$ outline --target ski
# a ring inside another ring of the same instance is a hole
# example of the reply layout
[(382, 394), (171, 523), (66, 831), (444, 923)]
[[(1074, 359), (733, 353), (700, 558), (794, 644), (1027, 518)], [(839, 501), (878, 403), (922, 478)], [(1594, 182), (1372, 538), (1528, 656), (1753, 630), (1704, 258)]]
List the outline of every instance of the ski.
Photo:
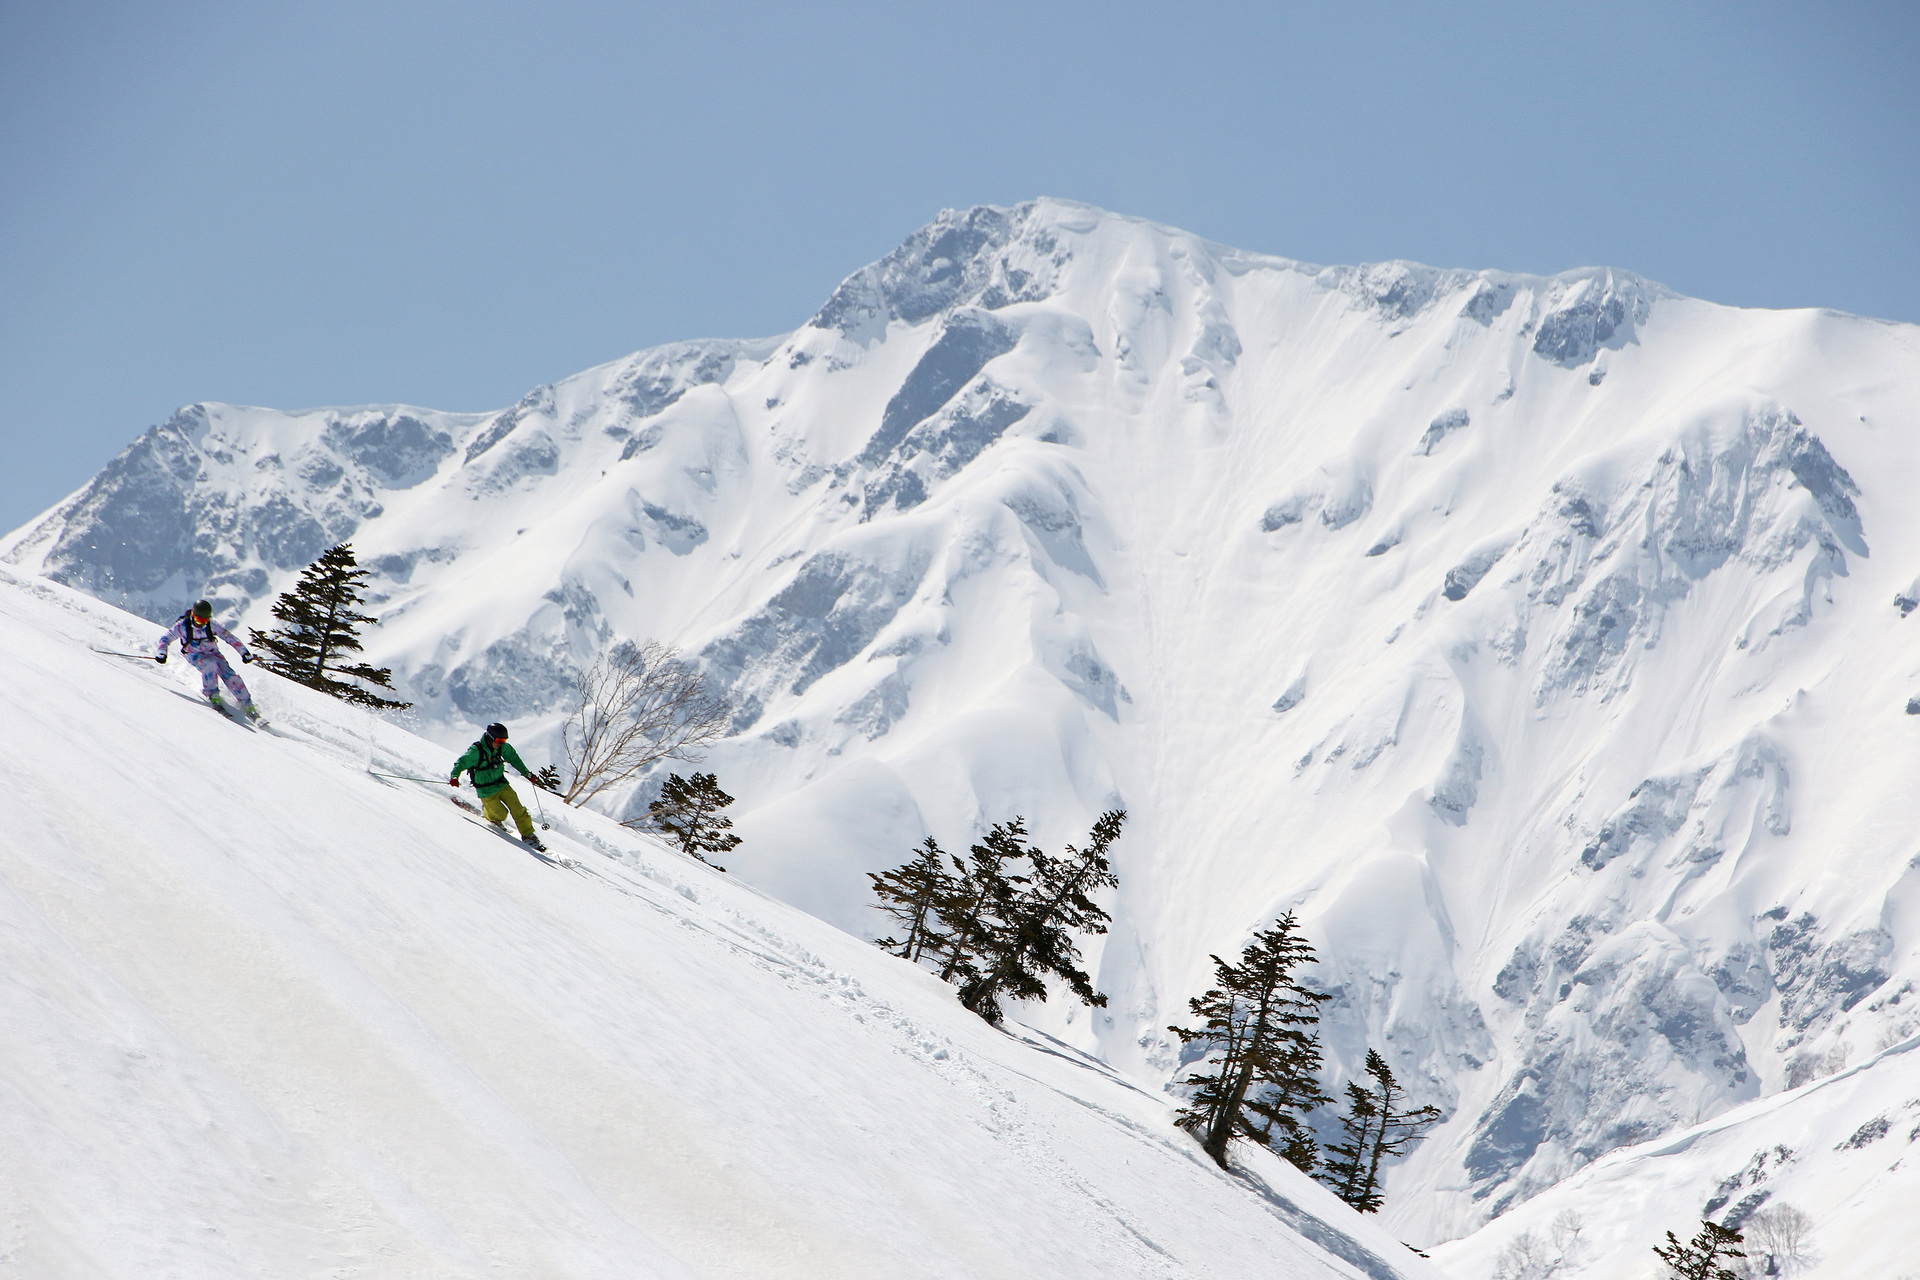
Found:
[(249, 708), (239, 708), (231, 711), (224, 703), (221, 710), (239, 722), (253, 728), (266, 729), (270, 727), (268, 722), (258, 709), (257, 703)]
[(554, 854), (543, 845), (530, 844), (504, 827), (487, 821), (479, 808), (458, 795), (451, 797), (455, 806), (466, 820), (515, 845), (550, 865), (574, 869), (579, 865), (575, 860)]
[[(574, 870), (581, 868), (577, 860), (553, 853), (543, 844), (528, 844), (520, 837), (510, 832), (502, 825), (497, 825), (487, 821), (481, 808), (458, 794), (448, 796), (463, 818), (550, 864)], [(382, 772), (368, 767), (365, 772), (374, 778), (435, 784), (443, 780), (409, 775)]]
[(207, 702), (207, 706), (225, 719), (238, 726), (251, 731), (266, 728), (266, 721), (257, 715), (249, 717), (242, 711), (230, 710), (224, 705)]
[(228, 721), (251, 731), (258, 725), (264, 725), (265, 721), (249, 722), (242, 716), (230, 713), (222, 707), (214, 704), (203, 697), (190, 694), (177, 688), (169, 691), (175, 696), (212, 711)]

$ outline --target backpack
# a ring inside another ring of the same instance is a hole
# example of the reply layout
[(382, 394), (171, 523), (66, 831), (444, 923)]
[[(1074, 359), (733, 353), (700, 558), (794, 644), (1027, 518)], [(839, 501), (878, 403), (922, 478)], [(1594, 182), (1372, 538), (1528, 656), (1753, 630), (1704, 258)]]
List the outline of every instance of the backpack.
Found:
[(506, 781), (506, 763), (503, 749), (490, 749), (484, 737), (473, 744), (477, 752), (477, 761), (467, 772), (476, 787), (482, 785), (479, 776), (482, 772), (497, 770), (501, 781)]

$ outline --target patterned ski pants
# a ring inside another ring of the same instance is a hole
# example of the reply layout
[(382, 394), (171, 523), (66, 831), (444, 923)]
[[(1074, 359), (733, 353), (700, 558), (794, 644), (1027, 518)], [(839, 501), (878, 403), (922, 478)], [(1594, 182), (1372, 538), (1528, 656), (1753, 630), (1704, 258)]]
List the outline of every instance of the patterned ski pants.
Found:
[(247, 687), (222, 654), (216, 651), (211, 653), (188, 653), (184, 655), (201, 675), (203, 695), (211, 699), (223, 681), (242, 707), (252, 706), (252, 700)]
[(532, 836), (535, 828), (531, 816), (510, 785), (505, 785), (501, 790), (483, 798), (482, 805), (484, 819), (496, 825), (503, 825), (510, 811), (523, 838)]

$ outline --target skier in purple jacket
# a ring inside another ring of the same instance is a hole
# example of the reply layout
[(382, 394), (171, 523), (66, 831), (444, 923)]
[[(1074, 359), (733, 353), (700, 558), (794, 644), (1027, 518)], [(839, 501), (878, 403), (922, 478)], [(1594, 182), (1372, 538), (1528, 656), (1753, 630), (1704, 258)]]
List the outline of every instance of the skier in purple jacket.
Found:
[(204, 599), (195, 603), (160, 640), (155, 655), (155, 662), (166, 663), (170, 644), (178, 639), (184, 657), (201, 674), (203, 694), (216, 709), (226, 710), (219, 688), (222, 681), (248, 717), (258, 716), (247, 687), (220, 652), (217, 641), (224, 640), (238, 651), (243, 663), (251, 663), (251, 652), (225, 625), (211, 621), (212, 605)]

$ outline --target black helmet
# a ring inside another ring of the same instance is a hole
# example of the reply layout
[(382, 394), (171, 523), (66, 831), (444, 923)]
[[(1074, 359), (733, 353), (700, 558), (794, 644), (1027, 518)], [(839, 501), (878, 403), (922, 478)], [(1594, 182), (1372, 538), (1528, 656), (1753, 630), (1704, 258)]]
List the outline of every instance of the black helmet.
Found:
[(497, 722), (486, 725), (484, 732), (489, 739), (504, 740), (508, 738), (508, 730), (503, 724)]
[(191, 612), (196, 618), (207, 619), (211, 617), (213, 607), (209, 600), (202, 599), (195, 602), (191, 607)]

